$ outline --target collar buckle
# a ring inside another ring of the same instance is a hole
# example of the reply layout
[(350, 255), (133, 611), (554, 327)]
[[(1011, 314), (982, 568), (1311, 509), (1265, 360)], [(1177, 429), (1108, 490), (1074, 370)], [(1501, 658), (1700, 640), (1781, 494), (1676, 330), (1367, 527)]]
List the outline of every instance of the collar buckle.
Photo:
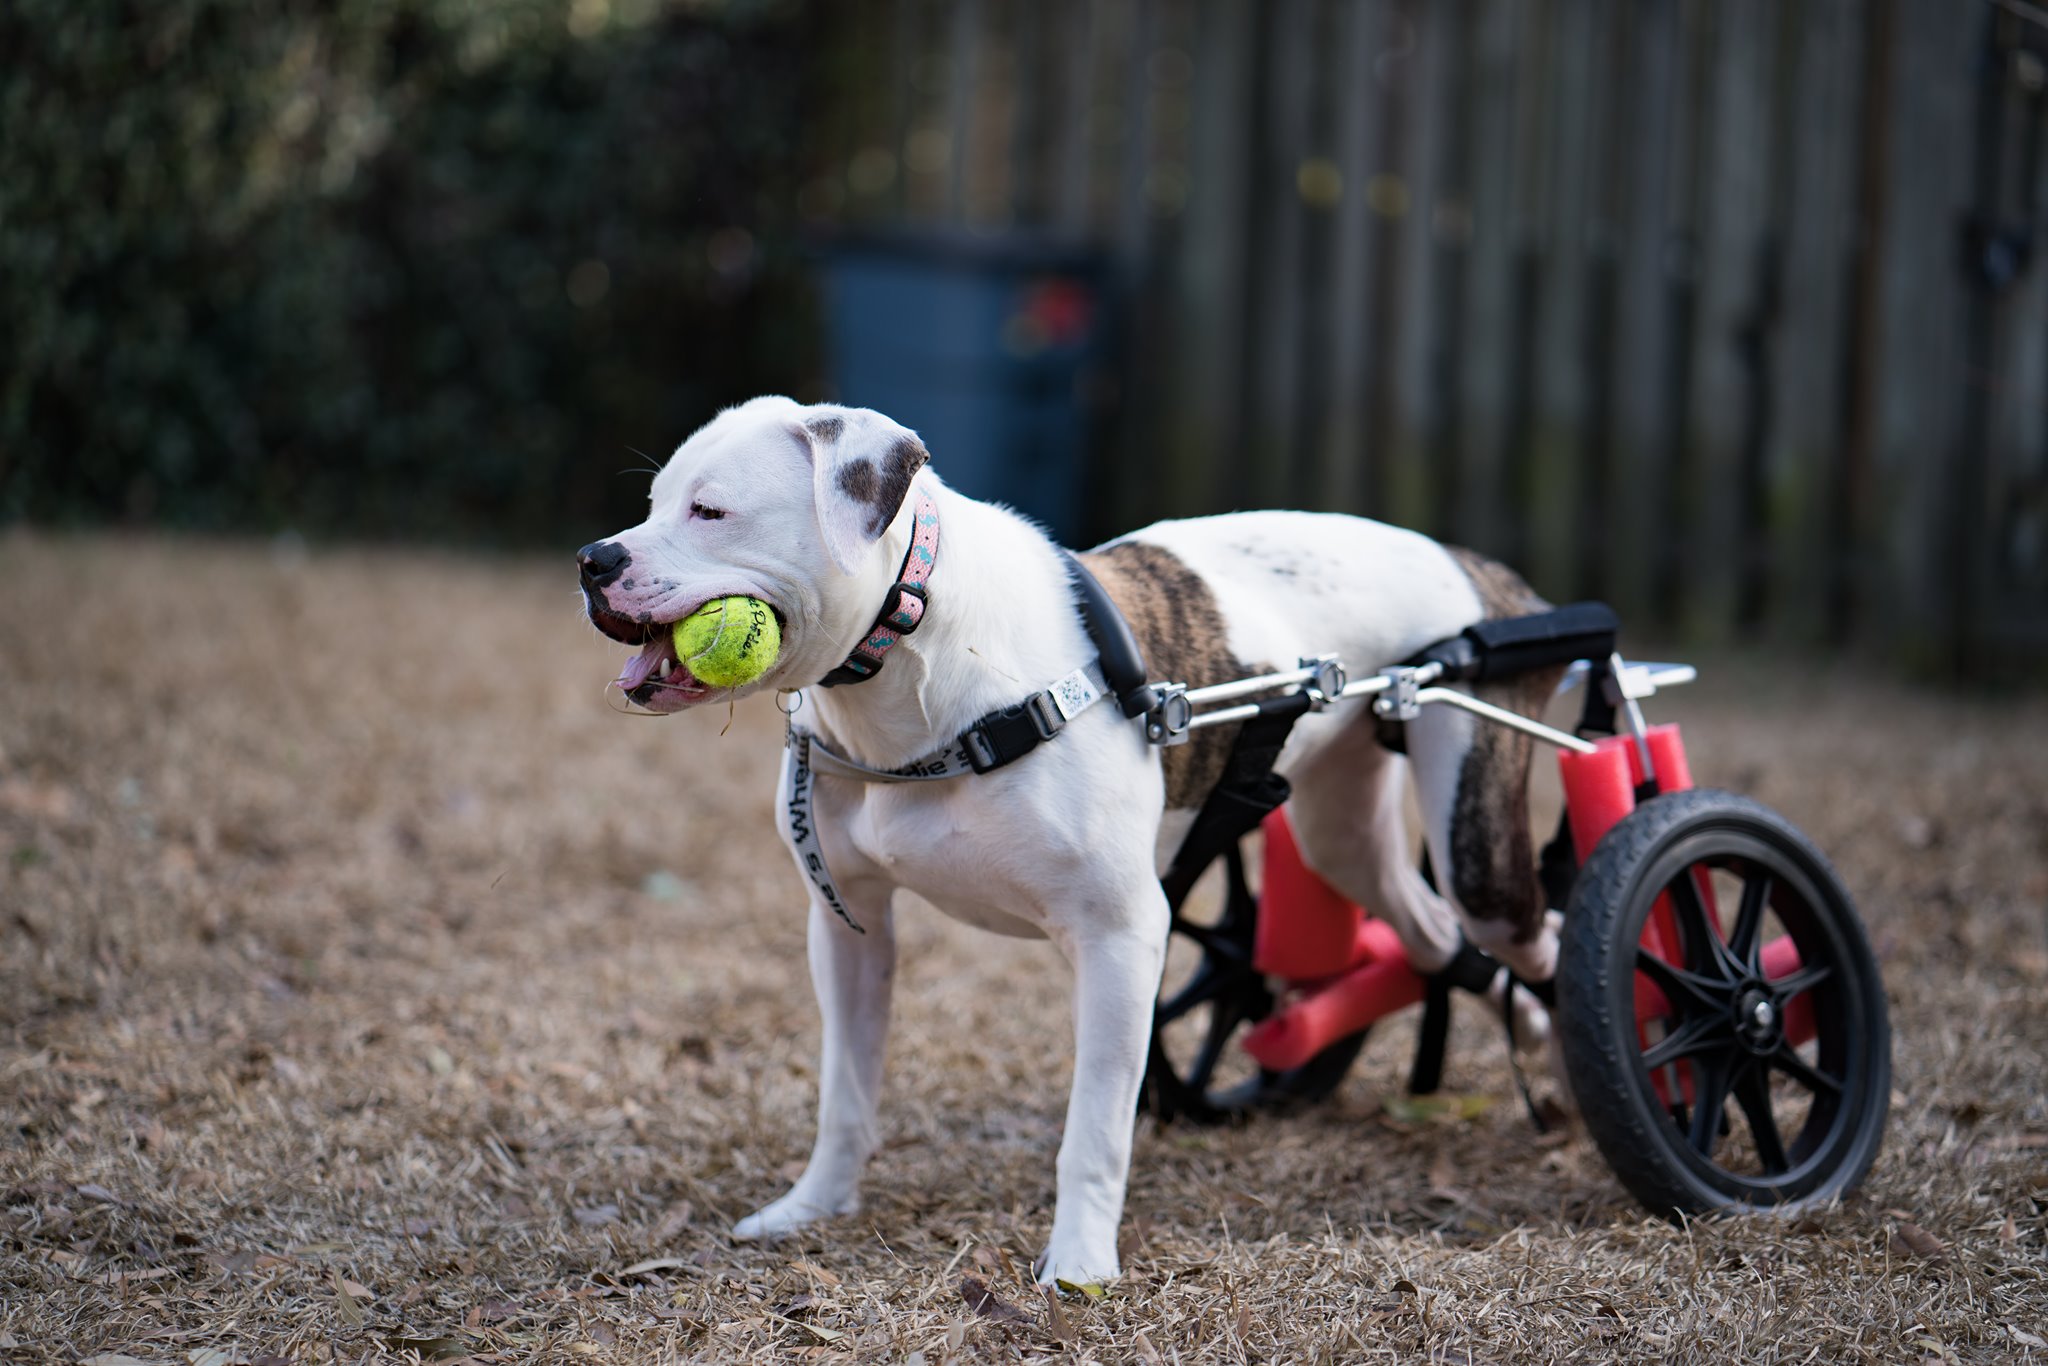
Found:
[(922, 621), (928, 600), (927, 592), (923, 585), (899, 580), (892, 587), (891, 591), (895, 596), (893, 604), (884, 610), (876, 625), (892, 628), (900, 637), (913, 634)]

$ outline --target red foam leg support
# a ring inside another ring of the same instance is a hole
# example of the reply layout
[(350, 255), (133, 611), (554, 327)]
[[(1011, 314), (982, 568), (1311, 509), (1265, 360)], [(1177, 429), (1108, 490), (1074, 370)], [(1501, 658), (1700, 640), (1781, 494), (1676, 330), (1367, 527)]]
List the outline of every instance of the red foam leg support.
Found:
[[(1666, 793), (1690, 789), (1693, 784), (1678, 725), (1674, 722), (1647, 727), (1647, 739), (1656, 769), (1659, 790)], [(1639, 758), (1631, 745), (1632, 767), (1639, 769)]]
[(1283, 1007), (1247, 1033), (1242, 1046), (1261, 1065), (1278, 1071), (1302, 1066), (1324, 1048), (1389, 1014), (1421, 1000), (1425, 984), (1409, 965), (1396, 934), (1382, 922), (1367, 919), (1360, 928), (1356, 942), (1371, 955), (1368, 961)]
[(1577, 857), (1582, 864), (1608, 829), (1634, 809), (1636, 780), (1629, 741), (1621, 737), (1608, 737), (1596, 742), (1596, 750), (1589, 755), (1561, 748), (1557, 756), (1566, 796), (1568, 815)]
[(1365, 913), (1326, 884), (1303, 863), (1283, 806), (1267, 816), (1263, 823), (1265, 838), (1258, 914), (1255, 927), (1253, 964), (1260, 972), (1294, 981), (1332, 977), (1359, 962), (1359, 927)]

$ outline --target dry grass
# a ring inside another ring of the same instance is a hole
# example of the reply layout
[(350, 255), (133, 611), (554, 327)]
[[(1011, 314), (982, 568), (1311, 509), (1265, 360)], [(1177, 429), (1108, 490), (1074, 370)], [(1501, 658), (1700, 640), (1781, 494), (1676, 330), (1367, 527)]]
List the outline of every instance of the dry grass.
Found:
[[(867, 1211), (771, 1249), (731, 1245), (727, 1222), (781, 1190), (809, 1142), (815, 1019), (802, 957), (801, 892), (768, 827), (776, 722), (766, 703), (657, 724), (608, 714), (597, 686), (618, 658), (576, 619), (566, 559), (485, 561), (362, 552), (279, 559), (264, 548), (13, 535), (0, 545), (0, 1360), (309, 1361), (471, 1354), (495, 1361), (980, 1360), (2007, 1360), (2048, 1355), (2048, 1101), (2048, 707), (2041, 698), (1967, 702), (1815, 666), (1790, 684), (1737, 662), (1662, 710), (1689, 722), (1700, 779), (1751, 791), (1801, 821), (1836, 858), (1874, 927), (1895, 1001), (1897, 1088), (1890, 1141), (1864, 1197), (1815, 1218), (1664, 1225), (1633, 1209), (1583, 1139), (1539, 1144), (1514, 1106), (1491, 1026), (1463, 1019), (1449, 1084), (1501, 1102), (1460, 1123), (1406, 1129), (1386, 1115), (1405, 1069), (1405, 1026), (1376, 1041), (1337, 1100), (1315, 1113), (1222, 1133), (1141, 1126), (1128, 1217), (1129, 1273), (1105, 1300), (1046, 1305), (1019, 1276), (1045, 1235), (1068, 1063), (1064, 972), (1055, 955), (908, 914), (884, 1151), (873, 1166)], [(966, 1304), (964, 1276), (1019, 1312)]]

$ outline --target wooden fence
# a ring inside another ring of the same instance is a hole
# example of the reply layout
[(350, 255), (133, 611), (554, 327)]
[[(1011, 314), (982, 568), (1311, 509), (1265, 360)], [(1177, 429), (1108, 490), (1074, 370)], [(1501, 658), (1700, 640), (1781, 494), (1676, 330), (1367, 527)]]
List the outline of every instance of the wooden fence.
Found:
[(2048, 653), (2048, 266), (2035, 246), (2048, 214), (2048, 14), (2015, 0), (855, 0), (836, 9), (829, 111), (832, 212), (849, 221), (1045, 227), (1094, 240), (1114, 263), (1123, 321), (1115, 415), (1097, 466), (1114, 524), (1249, 505), (1325, 506), (1385, 517), (1504, 556), (1557, 600), (1593, 595), (1694, 635), (1872, 641), (1923, 662)]

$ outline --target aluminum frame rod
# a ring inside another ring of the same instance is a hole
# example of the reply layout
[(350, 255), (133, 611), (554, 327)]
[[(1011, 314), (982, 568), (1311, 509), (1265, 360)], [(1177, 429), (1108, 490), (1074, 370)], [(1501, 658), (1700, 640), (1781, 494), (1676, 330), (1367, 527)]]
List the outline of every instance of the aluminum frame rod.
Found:
[(1291, 670), (1231, 681), (1188, 690), (1185, 697), (1192, 706), (1204, 706), (1227, 701), (1265, 691), (1308, 682), (1316, 677), (1317, 670), (1313, 668), (1299, 668)]
[(1595, 745), (1576, 736), (1521, 715), (1448, 688), (1427, 686), (1416, 695), (1417, 704), (1444, 703), (1521, 732), (1559, 747), (1585, 754), (1596, 753)]

